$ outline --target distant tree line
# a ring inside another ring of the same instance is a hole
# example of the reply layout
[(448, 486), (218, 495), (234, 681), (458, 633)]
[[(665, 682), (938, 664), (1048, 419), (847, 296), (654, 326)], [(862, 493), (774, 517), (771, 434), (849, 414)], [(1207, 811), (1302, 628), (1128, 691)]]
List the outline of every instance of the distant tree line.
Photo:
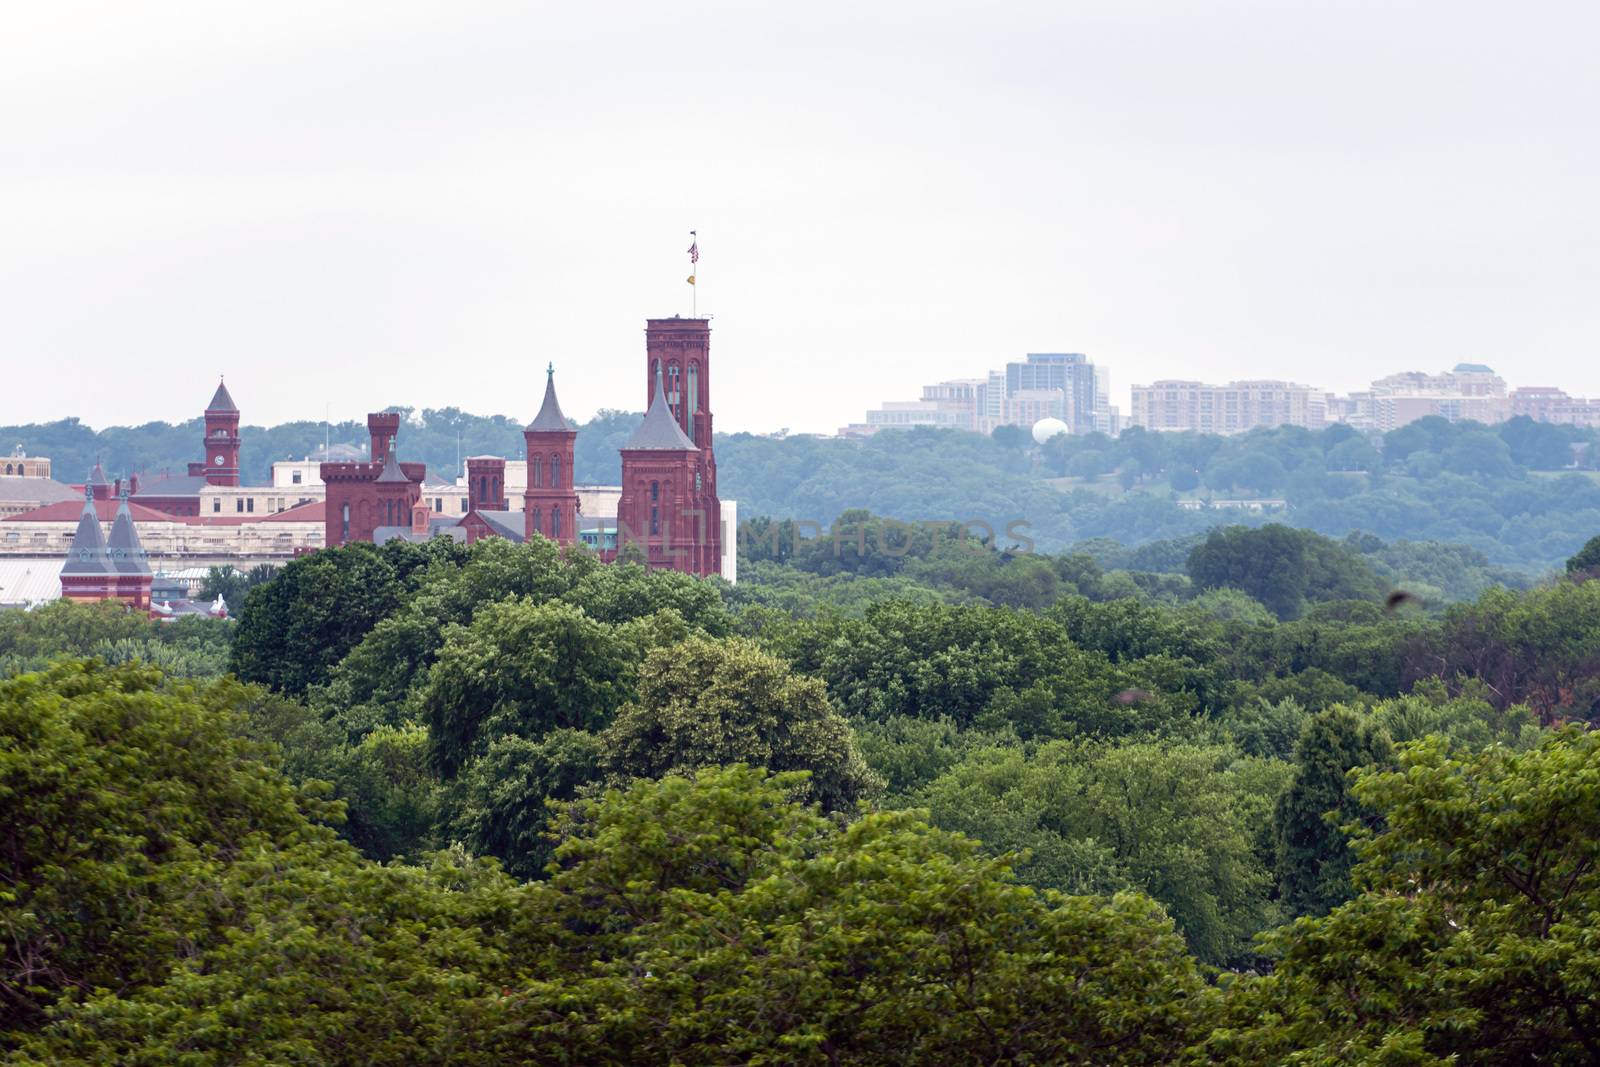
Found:
[[(1288, 427), (1229, 437), (1127, 430), (1117, 437), (1061, 435), (1037, 447), (1028, 435), (1007, 426), (990, 437), (956, 431), (884, 431), (865, 441), (807, 437), (718, 436), (719, 492), (740, 502), (741, 514), (830, 526), (843, 512), (862, 509), (904, 521), (977, 521), (1000, 533), (1010, 529), (1048, 552), (1099, 538), (1127, 546), (1194, 535), (1221, 524), (1279, 522), (1338, 537), (1359, 531), (1390, 541), (1435, 541), (1470, 547), (1493, 564), (1539, 572), (1561, 565), (1600, 525), (1600, 432), (1516, 418), (1493, 427), (1429, 417), (1384, 435), (1364, 435), (1340, 424), (1318, 432)], [(98, 457), (110, 471), (181, 469), (199, 457), (200, 419), (176, 426), (159, 423), (94, 431), (75, 420), (0, 428), (0, 438), (54, 458), (59, 479), (76, 482)], [(448, 480), (458, 474), (458, 458), (478, 454), (521, 456), (523, 418), (473, 416), (454, 409), (395, 408), (405, 414), (400, 451)], [(313, 421), (242, 429), (245, 480), (266, 483), (273, 460), (308, 456), (324, 441), (364, 444), (364, 422), (344, 421), (327, 428)], [(621, 473), (618, 450), (641, 416), (604, 410), (579, 429), (575, 475), (580, 482), (615, 485)], [(1177, 498), (1282, 499), (1288, 510), (1266, 515), (1179, 507)]]

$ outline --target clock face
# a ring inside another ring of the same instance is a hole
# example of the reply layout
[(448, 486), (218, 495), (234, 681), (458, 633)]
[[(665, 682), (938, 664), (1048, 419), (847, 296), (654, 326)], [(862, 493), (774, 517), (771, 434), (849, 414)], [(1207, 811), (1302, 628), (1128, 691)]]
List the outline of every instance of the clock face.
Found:
[(214, 456), (214, 465), (218, 466), (222, 466), (224, 462), (224, 457), (220, 455)]

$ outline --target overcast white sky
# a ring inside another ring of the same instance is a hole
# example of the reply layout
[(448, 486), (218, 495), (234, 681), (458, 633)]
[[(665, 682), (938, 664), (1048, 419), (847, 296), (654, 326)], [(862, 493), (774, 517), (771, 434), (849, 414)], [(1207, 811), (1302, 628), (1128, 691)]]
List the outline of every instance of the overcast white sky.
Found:
[(1119, 405), (1131, 383), (1162, 377), (1288, 377), (1341, 392), (1393, 371), (1487, 361), (1513, 381), (1600, 396), (1600, 148), (1600, 7), (1591, 3), (1101, 0), (1024, 3), (327, 3), (17, 3), (0, 6), (0, 423), (78, 416), (95, 426), (194, 416), (223, 372), (249, 423), (350, 416), (393, 403), (532, 417), (550, 359), (569, 415), (643, 406), (642, 320), (689, 310), (687, 231), (701, 231), (700, 311), (714, 315), (715, 414), (719, 430), (832, 430), (885, 398), (915, 398), (921, 382), (979, 374), (1027, 351), (1082, 351), (1111, 368)]

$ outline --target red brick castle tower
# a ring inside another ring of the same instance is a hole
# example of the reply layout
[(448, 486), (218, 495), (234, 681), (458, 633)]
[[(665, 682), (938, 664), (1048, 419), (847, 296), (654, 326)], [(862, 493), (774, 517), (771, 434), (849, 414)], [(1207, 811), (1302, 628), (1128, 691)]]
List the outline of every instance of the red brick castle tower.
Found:
[(578, 497), (573, 487), (574, 459), (576, 432), (561, 411), (553, 382), (553, 363), (547, 367), (547, 382), (541, 409), (524, 431), (527, 466), (527, 483), (524, 495), (525, 536), (529, 539), (538, 534), (562, 544), (571, 545), (577, 540)]
[(368, 414), (370, 449), (368, 462), (324, 462), (319, 469), (326, 488), (325, 517), (325, 544), (331, 547), (358, 541), (372, 542), (379, 527), (410, 529), (413, 522), (413, 508), (421, 496), (421, 483), (427, 472), (424, 463), (399, 463), (395, 444), (401, 417), (398, 413), (386, 412)]
[(239, 433), (240, 413), (223, 383), (219, 380), (219, 385), (204, 414), (205, 436), (205, 460), (200, 464), (190, 464), (190, 475), (203, 474), (208, 485), (223, 486), (240, 486), (240, 438)]
[(702, 576), (720, 573), (722, 535), (712, 440), (712, 420), (709, 397), (709, 320), (672, 318), (647, 321), (647, 397), (650, 403), (644, 421), (622, 449), (622, 492), (618, 511), (619, 545), (638, 545), (651, 567), (675, 569)]

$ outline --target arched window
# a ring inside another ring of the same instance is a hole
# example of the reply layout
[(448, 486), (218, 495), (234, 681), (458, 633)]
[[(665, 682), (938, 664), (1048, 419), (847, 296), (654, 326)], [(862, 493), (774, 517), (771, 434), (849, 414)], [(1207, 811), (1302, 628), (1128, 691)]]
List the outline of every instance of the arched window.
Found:
[(7, 464), (6, 469), (6, 475), (11, 476), (13, 473), (13, 468), (11, 464)]
[(650, 510), (650, 531), (651, 535), (659, 535), (660, 529), (659, 508), (653, 505)]
[(667, 368), (666, 375), (667, 398), (669, 403), (675, 406), (681, 403), (680, 384), (680, 367), (675, 363), (670, 363)]
[(688, 367), (687, 378), (687, 388), (685, 402), (685, 409), (687, 413), (687, 434), (693, 441), (695, 437), (695, 414), (699, 405), (698, 376), (698, 363), (691, 362)]
[(347, 502), (342, 509), (342, 530), (341, 543), (348, 543), (350, 536), (351, 509)]
[(560, 455), (552, 455), (550, 463), (550, 488), (560, 488), (562, 483), (561, 460)]
[(498, 505), (501, 496), (500, 489), (500, 479), (496, 475), (492, 480), (491, 484), (493, 492), (491, 499)]
[(535, 507), (532, 511), (532, 516), (531, 525), (533, 533), (541, 533), (541, 509)]
[(553, 507), (551, 513), (551, 539), (559, 539), (561, 535), (560, 511), (559, 508)]
[(531, 461), (531, 476), (529, 484), (534, 487), (542, 487), (543, 464), (542, 457), (534, 457)]
[(658, 502), (660, 494), (659, 489), (659, 482), (653, 481), (650, 484), (650, 495), (652, 502)]

